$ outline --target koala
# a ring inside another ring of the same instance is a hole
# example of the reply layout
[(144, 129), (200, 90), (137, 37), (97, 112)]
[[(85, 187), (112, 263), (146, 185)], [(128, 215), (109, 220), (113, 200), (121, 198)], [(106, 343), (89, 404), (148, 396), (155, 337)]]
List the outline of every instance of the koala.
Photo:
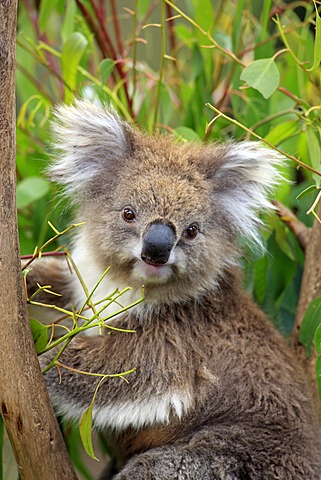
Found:
[[(100, 478), (119, 480), (321, 480), (321, 470), (319, 430), (305, 378), (298, 363), (286, 342), (244, 290), (240, 272), (241, 238), (255, 248), (261, 248), (259, 212), (273, 208), (267, 196), (280, 178), (278, 166), (282, 160), (279, 155), (255, 142), (199, 145), (175, 142), (170, 136), (149, 135), (122, 121), (113, 109), (100, 107), (80, 100), (73, 106), (58, 106), (53, 127), (55, 154), (49, 173), (52, 179), (63, 186), (72, 203), (77, 205), (78, 217), (85, 222), (74, 239), (72, 256), (89, 290), (93, 289), (106, 268), (111, 267), (92, 296), (96, 303), (117, 289), (130, 288), (119, 301), (128, 304), (138, 299), (144, 285), (144, 301), (120, 315), (112, 316), (119, 306), (108, 305), (101, 315), (109, 318), (108, 327), (89, 335), (77, 335), (60, 356), (61, 362), (75, 370), (103, 374), (136, 370), (127, 377), (128, 383), (117, 377), (108, 378), (100, 385), (93, 409), (93, 425), (106, 435), (115, 456)], [(56, 412), (77, 422), (92, 400), (97, 383), (95, 378), (69, 370), (52, 368), (44, 375)], [(56, 257), (49, 260), (39, 260), (28, 275), (28, 290), (33, 292), (37, 283), (51, 286), (63, 296), (47, 298), (47, 302), (78, 308), (85, 302), (86, 296), (77, 276), (69, 271), (64, 260)], [(47, 366), (57, 351), (51, 351), (40, 357), (42, 366)]]

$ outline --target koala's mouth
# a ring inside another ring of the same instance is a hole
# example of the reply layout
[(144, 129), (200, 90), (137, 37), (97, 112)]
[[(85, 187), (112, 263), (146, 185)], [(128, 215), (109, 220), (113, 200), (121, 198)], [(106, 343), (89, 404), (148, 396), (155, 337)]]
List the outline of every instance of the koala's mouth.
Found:
[(133, 269), (133, 273), (134, 277), (138, 279), (142, 282), (146, 284), (151, 283), (155, 283), (162, 284), (167, 282), (171, 278), (173, 274), (173, 270), (171, 265), (167, 264), (163, 265), (156, 264), (152, 262), (147, 262), (137, 259), (137, 260)]
[(156, 263), (148, 258), (149, 257), (145, 257), (143, 260), (145, 264), (158, 268), (164, 266), (166, 263), (166, 261), (165, 261), (161, 263)]

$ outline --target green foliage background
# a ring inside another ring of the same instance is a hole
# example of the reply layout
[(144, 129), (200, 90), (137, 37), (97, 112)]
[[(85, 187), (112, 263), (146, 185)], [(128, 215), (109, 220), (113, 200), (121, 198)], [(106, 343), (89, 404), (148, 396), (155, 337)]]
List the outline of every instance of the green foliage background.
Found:
[[(76, 95), (101, 103), (111, 102), (124, 118), (151, 132), (158, 131), (173, 134), (177, 141), (222, 141), (232, 138), (239, 140), (252, 137), (251, 131), (265, 141), (316, 170), (321, 172), (320, 127), (321, 93), (320, 84), (321, 31), (320, 6), (312, 1), (301, 2), (261, 0), (185, 0), (180, 1), (112, 0), (26, 0), (19, 3), (17, 46), (17, 143), (17, 196), (22, 254), (28, 254), (54, 235), (46, 220), (63, 230), (70, 222), (70, 212), (63, 201), (55, 202), (56, 187), (48, 182), (43, 173), (48, 161), (49, 127), (52, 106), (59, 102), (71, 103)], [(267, 251), (263, 257), (248, 252), (244, 259), (246, 286), (281, 331), (288, 335), (293, 327), (304, 260), (304, 256), (294, 236), (275, 215), (265, 219), (268, 227), (263, 233)], [(293, 182), (281, 185), (275, 197), (294, 211), (300, 220), (310, 226), (314, 216), (305, 214), (318, 194), (321, 176), (301, 167), (290, 157), (282, 173)], [(310, 333), (309, 348), (315, 331), (320, 323), (317, 318)], [(307, 187), (311, 187), (308, 194), (297, 198)], [(85, 478), (91, 478), (89, 473), (84, 471)]]

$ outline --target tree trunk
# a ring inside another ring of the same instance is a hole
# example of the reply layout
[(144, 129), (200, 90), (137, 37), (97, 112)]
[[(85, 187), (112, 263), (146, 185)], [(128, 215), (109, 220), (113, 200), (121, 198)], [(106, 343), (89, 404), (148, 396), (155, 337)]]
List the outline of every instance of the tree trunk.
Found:
[(23, 480), (57, 479), (62, 480), (72, 480), (77, 478), (72, 466), (43, 381), (33, 343), (28, 321), (23, 291), (18, 242), (15, 194), (15, 45), (17, 0), (0, 0), (0, 179), (0, 294), (1, 316), (0, 343), (0, 408), (17, 461), (20, 474)]
[[(305, 257), (304, 270), (301, 287), (295, 327), (293, 335), (294, 345), (297, 355), (300, 360), (304, 365), (308, 380), (311, 387), (318, 415), (321, 421), (321, 403), (319, 397), (315, 371), (316, 363), (316, 355), (312, 352), (310, 359), (306, 357), (305, 347), (299, 343), (299, 332), (304, 315), (310, 302), (321, 295), (321, 225), (316, 218), (309, 235), (305, 250)], [(321, 202), (319, 202), (317, 213), (321, 219)]]

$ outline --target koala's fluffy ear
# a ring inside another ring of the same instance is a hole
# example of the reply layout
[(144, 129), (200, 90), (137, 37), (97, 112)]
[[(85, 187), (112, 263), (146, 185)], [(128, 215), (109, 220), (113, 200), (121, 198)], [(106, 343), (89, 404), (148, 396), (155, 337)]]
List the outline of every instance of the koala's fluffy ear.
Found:
[(259, 217), (260, 211), (274, 208), (267, 196), (283, 177), (277, 168), (286, 160), (280, 155), (271, 149), (263, 147), (260, 143), (245, 141), (237, 144), (233, 143), (218, 147), (215, 156), (218, 152), (219, 164), (210, 174), (214, 182), (214, 200), (225, 213), (234, 231), (247, 239), (254, 246), (262, 247), (261, 239), (257, 229), (262, 223)]
[(115, 170), (114, 164), (127, 156), (131, 147), (128, 131), (130, 127), (121, 121), (120, 117), (112, 107), (102, 108), (85, 101), (77, 100), (74, 106), (59, 105), (55, 110), (52, 125), (53, 146), (55, 150), (53, 163), (47, 170), (48, 175), (52, 180), (65, 186), (67, 193), (72, 194), (82, 188), (89, 180), (98, 175), (101, 169)]

